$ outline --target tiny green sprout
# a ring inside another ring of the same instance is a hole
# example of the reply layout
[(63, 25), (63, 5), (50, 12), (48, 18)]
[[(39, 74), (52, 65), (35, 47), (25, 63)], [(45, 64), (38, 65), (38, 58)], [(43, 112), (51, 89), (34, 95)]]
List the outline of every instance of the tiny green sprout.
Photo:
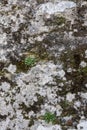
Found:
[(29, 66), (33, 66), (34, 65), (36, 61), (35, 57), (26, 57), (24, 61), (25, 65)]
[(55, 114), (53, 114), (50, 112), (46, 112), (44, 116), (43, 115), (43, 119), (48, 123), (50, 122), (55, 123), (56, 119), (56, 118)]

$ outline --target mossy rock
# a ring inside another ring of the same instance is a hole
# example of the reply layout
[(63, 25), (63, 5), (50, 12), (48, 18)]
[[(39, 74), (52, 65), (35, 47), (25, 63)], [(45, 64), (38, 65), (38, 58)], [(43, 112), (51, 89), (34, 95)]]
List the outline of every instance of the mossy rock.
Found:
[(54, 25), (59, 26), (66, 23), (66, 19), (62, 16), (53, 16), (49, 19), (45, 20), (45, 24), (48, 26), (56, 26)]

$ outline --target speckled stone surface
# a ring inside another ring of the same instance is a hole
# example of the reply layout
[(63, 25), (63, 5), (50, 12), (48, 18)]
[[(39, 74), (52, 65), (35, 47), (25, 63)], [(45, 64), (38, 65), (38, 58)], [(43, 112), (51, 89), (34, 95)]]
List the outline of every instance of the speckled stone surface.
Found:
[[(87, 68), (87, 0), (80, 1), (70, 0), (21, 0), (1, 0), (0, 3), (0, 130), (87, 130)], [(47, 122), (46, 117), (44, 120), (44, 115), (48, 112), (55, 115), (55, 119), (54, 123), (51, 119), (48, 119), (52, 121)], [(25, 64), (25, 59), (29, 57), (29, 58), (33, 57), (35, 60), (33, 64), (30, 60), (30, 65)]]

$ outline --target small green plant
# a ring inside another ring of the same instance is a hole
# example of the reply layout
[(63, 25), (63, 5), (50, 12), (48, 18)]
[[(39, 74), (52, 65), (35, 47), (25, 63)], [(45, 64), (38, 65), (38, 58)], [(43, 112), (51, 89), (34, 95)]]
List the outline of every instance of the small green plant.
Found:
[(24, 61), (25, 65), (29, 66), (33, 66), (34, 65), (36, 61), (35, 57), (26, 57)]
[(59, 26), (60, 25), (64, 23), (66, 22), (64, 21), (66, 21), (64, 17), (57, 17), (56, 22)]
[(55, 123), (56, 119), (56, 118), (55, 114), (53, 114), (50, 112), (46, 112), (44, 116), (43, 115), (43, 119), (48, 123), (50, 122)]

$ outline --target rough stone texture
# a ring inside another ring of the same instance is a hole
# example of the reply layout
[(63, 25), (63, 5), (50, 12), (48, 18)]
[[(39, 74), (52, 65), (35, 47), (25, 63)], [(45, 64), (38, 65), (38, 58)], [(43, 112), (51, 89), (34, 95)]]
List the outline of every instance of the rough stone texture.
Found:
[[(0, 130), (63, 130), (87, 130), (87, 68), (87, 0), (80, 1), (70, 0), (21, 0), (1, 0), (0, 3)], [(49, 112), (55, 115), (55, 122), (48, 122), (43, 118), (46, 112)], [(35, 63), (29, 66), (25, 64), (25, 57), (35, 57)]]

